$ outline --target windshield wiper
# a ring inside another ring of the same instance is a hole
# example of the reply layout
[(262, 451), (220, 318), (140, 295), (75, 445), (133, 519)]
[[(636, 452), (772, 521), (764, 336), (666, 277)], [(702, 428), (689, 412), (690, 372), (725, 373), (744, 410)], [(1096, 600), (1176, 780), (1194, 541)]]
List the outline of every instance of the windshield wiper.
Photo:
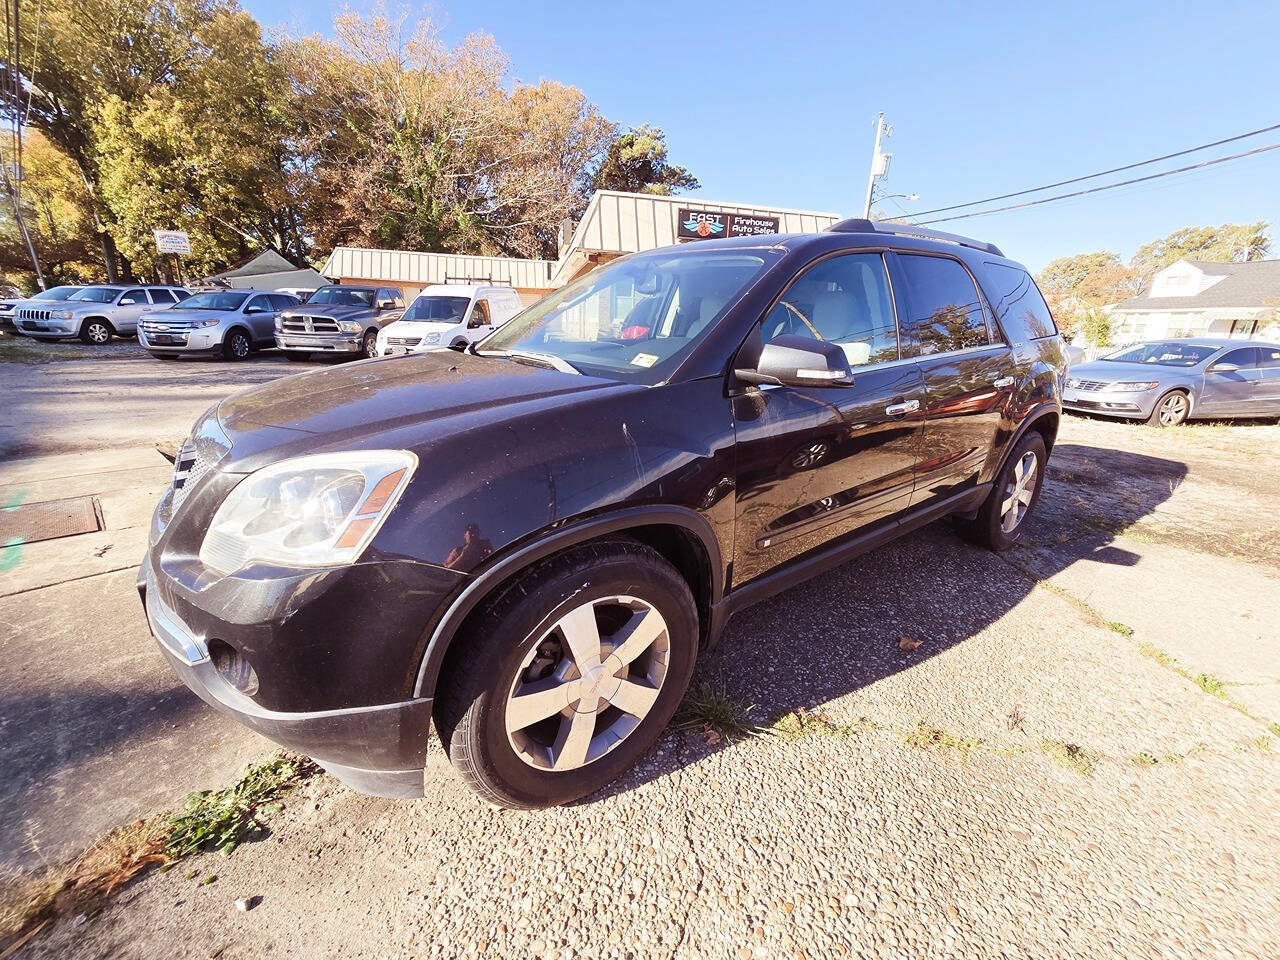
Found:
[(513, 351), (487, 350), (485, 351), (475, 351), (477, 355), (506, 357), (519, 362), (555, 369), (560, 372), (581, 375), (581, 371), (567, 361), (555, 355), (524, 351)]

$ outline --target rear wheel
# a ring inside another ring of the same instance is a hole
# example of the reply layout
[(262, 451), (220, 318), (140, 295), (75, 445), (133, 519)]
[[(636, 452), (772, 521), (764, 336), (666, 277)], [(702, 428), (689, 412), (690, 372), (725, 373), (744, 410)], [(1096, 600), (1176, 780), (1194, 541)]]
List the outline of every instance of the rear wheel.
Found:
[(1029, 429), (1012, 451), (975, 519), (960, 521), (960, 529), (966, 539), (998, 552), (1007, 550), (1019, 541), (1038, 499), (1045, 473), (1047, 455), (1043, 436), (1037, 431)]
[(435, 720), (450, 759), (468, 785), (485, 799), (507, 808), (533, 808), (568, 802), (606, 786), (647, 753), (673, 715), (687, 687), (697, 655), (698, 615), (689, 587), (677, 571), (653, 549), (626, 539), (579, 547), (521, 574), (482, 608), (459, 638), (441, 680)]
[(1191, 408), (1189, 396), (1185, 392), (1174, 389), (1160, 398), (1147, 421), (1151, 425), (1161, 427), (1171, 427), (1180, 425), (1186, 420)]
[(225, 336), (222, 346), (222, 353), (224, 358), (230, 360), (242, 360), (247, 359), (251, 351), (251, 343), (247, 334), (243, 330), (234, 329)]
[(103, 319), (96, 318), (87, 320), (82, 324), (79, 336), (82, 342), (93, 345), (102, 345), (109, 342), (113, 332), (110, 323)]

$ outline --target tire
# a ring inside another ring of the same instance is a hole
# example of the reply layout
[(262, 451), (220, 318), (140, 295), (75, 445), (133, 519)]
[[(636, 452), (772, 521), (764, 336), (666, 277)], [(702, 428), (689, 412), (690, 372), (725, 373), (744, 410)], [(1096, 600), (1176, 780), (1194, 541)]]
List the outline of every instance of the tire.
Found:
[(232, 329), (225, 335), (222, 345), (222, 354), (224, 359), (238, 361), (247, 359), (250, 354), (252, 347), (251, 338), (241, 329)]
[(292, 362), (302, 362), (310, 359), (310, 353), (286, 350), (282, 351), (287, 359)]
[(97, 346), (104, 345), (110, 341), (114, 331), (109, 321), (101, 318), (91, 318), (83, 321), (79, 334), (79, 338), (83, 343)]
[(372, 330), (365, 333), (362, 343), (362, 359), (369, 359), (378, 357), (377, 346), (377, 331)]
[[(1046, 471), (1047, 454), (1043, 436), (1037, 430), (1028, 430), (1007, 458), (990, 493), (973, 520), (961, 520), (959, 527), (966, 539), (997, 552), (1007, 551), (1020, 540), (1038, 500)], [(1010, 498), (1016, 498), (1016, 502), (1010, 503)]]
[[(673, 715), (686, 690), (697, 658), (699, 623), (693, 596), (681, 575), (655, 550), (630, 540), (616, 539), (579, 547), (543, 562), (513, 578), (474, 614), (452, 648), (438, 688), (435, 722), (450, 760), (469, 787), (492, 804), (515, 809), (531, 809), (566, 803), (598, 790), (632, 767), (652, 746)], [(514, 700), (536, 694), (551, 707), (526, 706), (523, 725), (510, 709)], [(614, 656), (628, 645), (611, 643), (634, 630), (637, 642), (625, 664)], [(580, 669), (568, 637), (575, 636), (587, 670)]]
[(1157, 402), (1147, 420), (1148, 425), (1159, 427), (1173, 427), (1178, 426), (1185, 422), (1191, 410), (1191, 403), (1189, 395), (1183, 390), (1171, 390), (1162, 396)]
[(153, 352), (149, 354), (153, 357), (160, 360), (169, 361), (177, 360), (179, 355), (174, 353), (157, 353)]

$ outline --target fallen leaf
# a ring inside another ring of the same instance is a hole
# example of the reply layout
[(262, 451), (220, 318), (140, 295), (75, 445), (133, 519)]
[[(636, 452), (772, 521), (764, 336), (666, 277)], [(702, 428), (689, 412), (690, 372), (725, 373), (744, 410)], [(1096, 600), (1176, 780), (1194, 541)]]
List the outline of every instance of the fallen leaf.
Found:
[(722, 741), (722, 737), (719, 732), (713, 729), (707, 728), (705, 732), (706, 734), (706, 743), (713, 746), (718, 744)]
[(920, 647), (923, 641), (911, 638), (905, 634), (899, 634), (898, 639), (898, 646), (900, 650), (908, 652), (913, 651)]

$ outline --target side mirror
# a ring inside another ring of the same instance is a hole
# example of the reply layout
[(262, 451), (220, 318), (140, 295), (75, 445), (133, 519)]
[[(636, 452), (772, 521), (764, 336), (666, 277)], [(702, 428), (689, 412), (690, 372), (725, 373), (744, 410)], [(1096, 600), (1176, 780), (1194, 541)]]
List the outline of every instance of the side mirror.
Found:
[(1230, 362), (1223, 361), (1215, 364), (1210, 368), (1210, 372), (1225, 373), (1235, 372), (1240, 369), (1237, 364)]
[(244, 312), (247, 314), (255, 314), (259, 313), (264, 312), (264, 308), (260, 306), (256, 305), (251, 305), (246, 308)]
[(764, 345), (754, 368), (735, 369), (735, 376), (748, 383), (793, 386), (840, 386), (852, 384), (854, 378), (845, 353), (839, 345), (790, 334), (777, 337)]
[(377, 309), (381, 310), (392, 309), (395, 305), (394, 300), (388, 299), (385, 299), (377, 301)]

